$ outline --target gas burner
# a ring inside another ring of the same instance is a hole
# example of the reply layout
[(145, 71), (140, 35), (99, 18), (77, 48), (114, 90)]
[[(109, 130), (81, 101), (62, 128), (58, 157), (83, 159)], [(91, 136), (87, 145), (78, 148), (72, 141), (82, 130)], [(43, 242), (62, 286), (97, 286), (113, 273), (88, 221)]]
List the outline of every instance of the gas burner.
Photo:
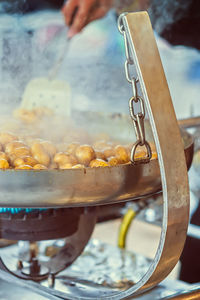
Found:
[[(96, 207), (86, 208), (78, 208), (46, 209), (35, 209), (27, 211), (22, 209), (4, 210), (0, 215), (0, 237), (3, 238), (21, 241), (28, 241), (28, 248), (21, 247), (19, 254), (18, 261), (14, 269), (10, 270), (0, 256), (0, 269), (10, 273), (20, 278), (37, 281), (40, 281), (50, 277), (53, 282), (54, 275), (60, 272), (68, 266), (80, 255), (87, 243), (93, 231), (96, 221)], [(49, 254), (49, 260), (42, 261), (38, 256), (37, 245), (36, 241), (59, 239), (64, 238), (62, 245), (56, 252)]]
[(0, 238), (15, 240), (32, 241), (36, 241), (54, 239), (70, 236), (76, 232), (78, 228), (80, 217), (84, 212), (84, 208), (63, 208), (59, 209), (33, 209), (28, 212), (25, 210), (17, 210), (16, 214), (11, 211), (4, 212), (0, 214)]

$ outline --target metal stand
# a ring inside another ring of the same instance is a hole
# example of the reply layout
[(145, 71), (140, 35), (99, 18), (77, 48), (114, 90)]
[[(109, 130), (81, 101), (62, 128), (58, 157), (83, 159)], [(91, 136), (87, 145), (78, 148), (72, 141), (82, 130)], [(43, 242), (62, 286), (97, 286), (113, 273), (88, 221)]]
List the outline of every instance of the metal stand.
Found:
[[(154, 259), (147, 272), (140, 281), (133, 286), (122, 291), (113, 291), (106, 295), (97, 290), (95, 297), (89, 297), (85, 294), (78, 297), (73, 295), (68, 297), (70, 299), (124, 299), (148, 290), (155, 286), (169, 274), (179, 259), (185, 241), (188, 223), (189, 213), (189, 192), (186, 163), (184, 153), (183, 144), (167, 84), (156, 43), (149, 18), (146, 12), (123, 15), (120, 18), (122, 30), (129, 46), (132, 57), (128, 64), (134, 64), (136, 68), (138, 76), (138, 80), (132, 80), (131, 75), (128, 76), (132, 83), (134, 96), (130, 102), (132, 117), (137, 134), (138, 140), (132, 152), (132, 159), (133, 163), (145, 164), (151, 159), (151, 150), (148, 143), (145, 140), (143, 124), (144, 115), (143, 102), (134, 88), (134, 84), (139, 82), (142, 89), (143, 96), (149, 117), (157, 150), (162, 183), (163, 199), (163, 213), (162, 232), (160, 238), (160, 242)], [(74, 244), (79, 243), (79, 254), (77, 252), (74, 258), (78, 256), (86, 244), (91, 234), (95, 221), (95, 217), (91, 222), (93, 225), (89, 228), (87, 236), (84, 236), (88, 223), (86, 218), (80, 228), (80, 234), (79, 239), (74, 238)], [(65, 247), (60, 256), (51, 261), (51, 273), (55, 273), (63, 268), (67, 266), (67, 261)], [(147, 161), (136, 162), (134, 154), (137, 146), (142, 144), (146, 147), (147, 155)], [(133, 108), (133, 102), (139, 102), (141, 106), (141, 114), (135, 114)], [(80, 236), (84, 237), (81, 241), (83, 243), (80, 250)], [(2, 261), (1, 266), (4, 270), (4, 265)], [(142, 172), (142, 176), (145, 176), (145, 172)], [(70, 261), (73, 261), (73, 255)], [(111, 179), (111, 173), (109, 175)]]
[(157, 150), (162, 183), (163, 199), (163, 220), (159, 246), (153, 261), (148, 271), (141, 280), (129, 289), (117, 295), (109, 298), (112, 299), (122, 299), (148, 290), (152, 288), (165, 278), (171, 271), (177, 262), (179, 258), (183, 248), (186, 236), (189, 216), (189, 192), (187, 171), (180, 132), (174, 111), (170, 95), (159, 54), (149, 18), (146, 12), (134, 13), (121, 16), (121, 20), (127, 39), (137, 72), (147, 110), (148, 112)]

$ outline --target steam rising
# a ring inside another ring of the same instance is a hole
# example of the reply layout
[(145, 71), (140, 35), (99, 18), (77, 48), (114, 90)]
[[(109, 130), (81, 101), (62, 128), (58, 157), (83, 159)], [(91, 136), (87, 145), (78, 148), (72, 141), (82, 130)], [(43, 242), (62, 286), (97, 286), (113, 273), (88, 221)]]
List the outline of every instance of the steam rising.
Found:
[[(125, 78), (124, 69), (124, 52), (122, 47), (123, 43), (117, 29), (115, 16), (111, 13), (106, 19), (100, 21), (96, 24), (89, 25), (83, 33), (73, 39), (70, 43), (69, 50), (57, 75), (58, 79), (66, 80), (70, 85), (72, 93), (71, 104), (73, 110), (72, 117), (75, 126), (79, 127), (79, 122), (76, 111), (95, 111), (99, 113), (107, 114), (111, 112), (117, 113), (122, 112), (128, 113), (128, 100), (131, 95), (131, 89)], [(67, 43), (66, 32), (62, 16), (59, 12), (51, 11), (43, 11), (24, 15), (0, 14), (0, 79), (0, 98), (2, 121), (3, 123), (3, 115), (11, 115), (13, 110), (19, 107), (22, 95), (27, 84), (31, 79), (39, 77), (46, 77), (49, 71), (55, 63)], [(56, 125), (58, 132), (67, 129), (61, 118)], [(129, 125), (128, 135), (133, 139), (133, 129)], [(96, 126), (88, 120), (87, 128), (93, 128)], [(47, 130), (46, 138), (48, 139), (49, 130)], [(103, 126), (106, 132), (106, 126)]]
[[(58, 76), (71, 84), (73, 95), (73, 100), (74, 107), (83, 110), (94, 110), (120, 112), (122, 107), (124, 112), (128, 110), (127, 102), (130, 92), (130, 90), (125, 79), (123, 66), (124, 56), (121, 49), (119, 37), (121, 38), (117, 32), (116, 21), (112, 14), (108, 18), (99, 22), (98, 26), (94, 24), (89, 25), (83, 33), (72, 40), (70, 45), (69, 52), (66, 56)], [(47, 76), (49, 70), (56, 61), (66, 42), (66, 33), (62, 16), (60, 13), (51, 11), (43, 11), (25, 15), (8, 15), (4, 14), (0, 15), (0, 50), (1, 62), (0, 60), (1, 80), (0, 86), (1, 92), (1, 101), (5, 103), (6, 109), (8, 104), (15, 105), (20, 102), (20, 98), (27, 83), (34, 77)], [(81, 102), (84, 99), (83, 108)]]

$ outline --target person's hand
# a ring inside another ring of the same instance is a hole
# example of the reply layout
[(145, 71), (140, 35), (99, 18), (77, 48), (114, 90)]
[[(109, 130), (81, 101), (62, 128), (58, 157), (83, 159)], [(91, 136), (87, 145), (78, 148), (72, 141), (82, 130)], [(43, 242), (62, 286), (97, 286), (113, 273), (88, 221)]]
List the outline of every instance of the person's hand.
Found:
[(69, 39), (70, 38), (79, 32), (89, 23), (94, 20), (99, 19), (106, 15), (107, 12), (109, 11), (113, 4), (113, 0), (68, 0), (64, 6), (63, 7), (62, 11), (65, 19), (66, 25), (70, 27), (68, 34)]

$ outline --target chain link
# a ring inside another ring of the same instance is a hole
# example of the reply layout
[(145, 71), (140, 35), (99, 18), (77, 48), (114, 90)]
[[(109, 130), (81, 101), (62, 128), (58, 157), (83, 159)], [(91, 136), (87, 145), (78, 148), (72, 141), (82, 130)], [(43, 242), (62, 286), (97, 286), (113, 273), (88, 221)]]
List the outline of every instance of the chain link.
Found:
[(128, 59), (126, 59), (125, 64), (125, 70), (126, 78), (129, 83), (132, 83), (132, 79), (134, 77), (130, 75), (130, 73), (129, 66), (133, 64), (130, 64)]
[[(137, 122), (137, 115), (141, 115), (141, 116), (144, 120), (145, 116), (144, 102), (142, 98), (143, 97), (137, 96), (137, 98), (134, 97), (134, 96), (129, 99), (129, 108), (131, 117), (133, 121)], [(135, 115), (134, 105), (137, 101), (140, 105), (140, 112), (136, 114)]]
[(137, 103), (138, 95), (137, 86), (137, 82), (139, 82), (139, 80), (134, 78), (134, 76), (131, 81), (132, 86), (133, 96), (136, 100)]
[(130, 54), (130, 50), (128, 46), (128, 42), (127, 37), (125, 32), (125, 30), (123, 35), (124, 37), (125, 50), (126, 58), (127, 58), (127, 62), (129, 65), (133, 65), (134, 63), (132, 59)]
[[(123, 19), (126, 14), (126, 13), (119, 15), (118, 22), (118, 26), (119, 32), (123, 35), (124, 39), (126, 59), (125, 64), (125, 72), (127, 81), (132, 85), (133, 96), (131, 97), (129, 101), (129, 105), (130, 115), (132, 119), (136, 134), (137, 141), (136, 142), (133, 146), (131, 153), (131, 160), (134, 164), (139, 163), (149, 162), (152, 156), (151, 148), (148, 142), (146, 141), (145, 137), (145, 133), (144, 122), (145, 114), (144, 101), (142, 97), (138, 95), (138, 91), (137, 84), (139, 81), (139, 79), (134, 77), (131, 73), (131, 68), (134, 64), (134, 62), (131, 53), (125, 29), (123, 22)], [(135, 158), (138, 146), (145, 146), (147, 155), (144, 159), (139, 159), (139, 160)], [(135, 112), (135, 106), (137, 102), (138, 110), (139, 110), (136, 114)]]

